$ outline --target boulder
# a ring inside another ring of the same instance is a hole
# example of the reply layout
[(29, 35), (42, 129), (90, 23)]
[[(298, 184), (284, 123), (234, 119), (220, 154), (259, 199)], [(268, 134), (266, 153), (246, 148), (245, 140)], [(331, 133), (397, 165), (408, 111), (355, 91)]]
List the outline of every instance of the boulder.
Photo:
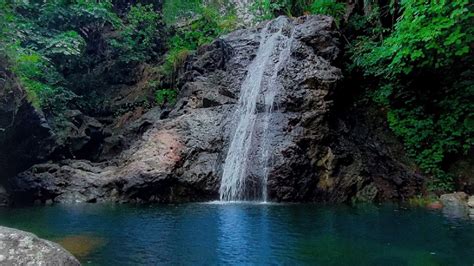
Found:
[(474, 196), (470, 196), (468, 200), (467, 204), (469, 208), (469, 217), (474, 220)]
[(10, 186), (12, 190), (12, 198), (14, 202), (27, 204), (32, 203), (44, 203), (53, 201), (66, 203), (85, 202), (97, 202), (105, 196), (107, 191), (104, 187), (111, 181), (103, 176), (110, 172), (114, 167), (105, 165), (84, 160), (65, 160), (57, 163), (51, 163), (39, 164), (32, 167), (27, 171), (20, 173), (16, 178), (11, 181)]
[(443, 212), (447, 217), (454, 218), (466, 218), (469, 216), (468, 195), (463, 192), (456, 192), (454, 193), (441, 195), (440, 200), (444, 207)]
[(470, 196), (468, 200), (468, 203), (467, 203), (470, 208), (474, 208), (474, 196)]
[(27, 232), (0, 226), (0, 265), (60, 265), (69, 266), (80, 265), (79, 261), (75, 258), (67, 251), (57, 244), (39, 238), (35, 235)]

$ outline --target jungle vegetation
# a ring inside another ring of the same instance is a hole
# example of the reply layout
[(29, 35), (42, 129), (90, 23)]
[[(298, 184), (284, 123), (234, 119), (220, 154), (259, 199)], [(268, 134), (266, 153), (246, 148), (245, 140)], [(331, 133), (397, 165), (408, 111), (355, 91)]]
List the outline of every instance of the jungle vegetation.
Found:
[[(345, 50), (341, 65), (347, 78), (357, 80), (364, 100), (383, 109), (389, 126), (402, 141), (408, 154), (416, 163), (423, 173), (432, 177), (430, 189), (447, 191), (455, 189), (456, 176), (448, 171), (450, 161), (473, 155), (474, 132), (473, 33), (473, 3), (467, 0), (451, 1), (442, 0), (434, 1), (401, 0), (379, 1), (293, 0), (256, 0), (249, 10), (254, 13), (256, 22), (270, 19), (280, 15), (297, 16), (308, 14), (321, 14), (333, 16), (343, 38)], [(211, 42), (219, 36), (239, 27), (239, 22), (231, 3), (225, 1), (177, 0), (160, 1), (142, 0), (62, 0), (40, 1), (1, 0), (0, 5), (0, 60), (16, 77), (27, 92), (28, 98), (35, 107), (55, 117), (61, 117), (61, 113), (71, 105), (93, 113), (107, 98), (101, 91), (117, 84), (134, 84), (134, 72), (140, 66), (147, 65), (154, 74), (147, 84), (153, 91), (154, 105), (172, 104), (177, 96), (173, 74), (187, 56), (201, 46)]]

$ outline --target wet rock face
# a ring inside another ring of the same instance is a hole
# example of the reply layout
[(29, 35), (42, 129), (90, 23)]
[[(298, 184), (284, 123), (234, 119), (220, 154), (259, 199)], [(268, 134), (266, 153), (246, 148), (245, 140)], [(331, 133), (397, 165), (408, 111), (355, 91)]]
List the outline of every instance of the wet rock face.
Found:
[(41, 239), (30, 233), (14, 229), (4, 227), (0, 227), (0, 265), (59, 265), (70, 266), (81, 265), (72, 255), (57, 244)]
[[(255, 28), (236, 31), (209, 45), (200, 48), (195, 55), (190, 56), (178, 74), (179, 95), (177, 105), (171, 110), (153, 109), (134, 122), (123, 127), (142, 137), (125, 145), (126, 149), (103, 163), (72, 160), (35, 166), (13, 179), (10, 186), (16, 199), (31, 202), (111, 201), (132, 202), (168, 202), (213, 200), (218, 198), (222, 170), (231, 138), (234, 132), (236, 119), (234, 114), (248, 66), (255, 57), (261, 38), (262, 24)], [(387, 143), (378, 139), (372, 132), (364, 117), (353, 115), (341, 117), (334, 107), (335, 95), (338, 83), (342, 78), (341, 71), (333, 65), (339, 54), (339, 41), (333, 19), (325, 16), (308, 16), (295, 19), (279, 18), (277, 22), (285, 24), (283, 28), (292, 30), (293, 36), (289, 58), (277, 76), (282, 88), (275, 97), (275, 107), (269, 118), (271, 137), (267, 140), (271, 150), (271, 160), (263, 163), (268, 165), (268, 189), (269, 199), (275, 201), (321, 201), (334, 202), (386, 200), (399, 200), (417, 193), (419, 186), (418, 180), (386, 147)], [(264, 97), (257, 102), (257, 115), (255, 131), (253, 135), (254, 149), (248, 158), (250, 162), (258, 162), (261, 157), (259, 144), (264, 136)], [(261, 163), (247, 171), (249, 184), (259, 191), (263, 172)]]

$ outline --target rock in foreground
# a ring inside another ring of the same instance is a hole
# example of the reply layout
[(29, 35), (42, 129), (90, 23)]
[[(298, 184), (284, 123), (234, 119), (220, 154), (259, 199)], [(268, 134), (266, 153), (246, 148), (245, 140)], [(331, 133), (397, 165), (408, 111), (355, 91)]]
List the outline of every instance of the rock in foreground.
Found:
[(79, 261), (72, 256), (72, 255), (57, 244), (39, 238), (33, 234), (18, 230), (0, 226), (0, 265), (22, 265), (69, 266), (80, 265)]

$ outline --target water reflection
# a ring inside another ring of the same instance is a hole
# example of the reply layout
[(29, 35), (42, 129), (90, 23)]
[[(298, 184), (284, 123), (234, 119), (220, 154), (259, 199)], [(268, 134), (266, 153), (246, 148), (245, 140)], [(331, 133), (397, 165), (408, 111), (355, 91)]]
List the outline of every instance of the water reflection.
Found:
[(238, 263), (246, 263), (245, 259), (250, 257), (250, 251), (249, 241), (252, 236), (249, 231), (248, 218), (249, 213), (245, 211), (245, 207), (241, 206), (236, 206), (236, 204), (230, 204), (225, 206), (219, 206), (218, 211), (218, 228), (219, 232), (218, 237), (218, 256), (221, 263), (229, 263), (233, 262)]
[(471, 265), (474, 261), (474, 224), (463, 220), (455, 221), (445, 219), (440, 212), (433, 212), (421, 209), (404, 210), (391, 206), (360, 208), (341, 206), (241, 204), (194, 204), (157, 206), (101, 205), (60, 206), (17, 209), (0, 209), (0, 224), (33, 232), (44, 238), (58, 241), (76, 253), (84, 264), (103, 265), (158, 265), (162, 264), (187, 265), (244, 264), (285, 265), (297, 264), (326, 265)]

